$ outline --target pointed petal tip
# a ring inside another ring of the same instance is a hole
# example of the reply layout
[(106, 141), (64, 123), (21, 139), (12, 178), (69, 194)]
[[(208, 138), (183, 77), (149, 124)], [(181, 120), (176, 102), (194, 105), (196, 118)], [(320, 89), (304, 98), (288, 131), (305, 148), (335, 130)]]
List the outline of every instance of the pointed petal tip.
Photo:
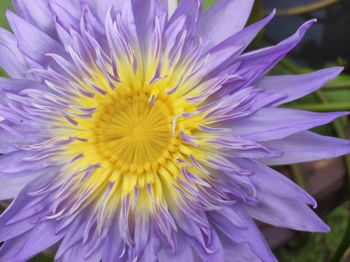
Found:
[(324, 224), (323, 229), (324, 230), (320, 232), (326, 233), (328, 233), (332, 230), (331, 229), (327, 224)]
[(268, 15), (261, 20), (259, 21), (267, 21), (266, 24), (268, 23), (275, 17), (276, 13), (276, 9), (273, 9)]
[(268, 16), (269, 17), (274, 17), (276, 14), (276, 8), (274, 8)]
[(311, 19), (304, 23), (305, 24), (311, 24), (311, 25), (316, 23), (319, 21), (315, 18), (314, 18), (312, 19)]
[(312, 226), (308, 231), (310, 232), (317, 233), (328, 233), (332, 230), (331, 229), (323, 220), (319, 219), (319, 221), (318, 221), (313, 225)]
[(305, 34), (317, 21), (316, 19), (313, 19), (309, 20), (300, 26), (294, 35), (299, 39), (299, 41), (303, 38)]
[(13, 12), (10, 8), (6, 8), (5, 15), (7, 19), (9, 22), (10, 23), (9, 19), (12, 17), (13, 17), (14, 13)]
[(326, 70), (329, 69), (327, 70), (334, 71), (336, 74), (337, 72), (337, 75), (343, 72), (345, 68), (346, 67), (340, 66), (336, 66), (334, 67), (326, 68)]
[(338, 118), (342, 117), (347, 116), (350, 114), (350, 111), (334, 111), (336, 112), (331, 112), (327, 114), (332, 114), (334, 116), (334, 120), (333, 121), (337, 119)]
[(299, 29), (301, 34), (305, 33), (308, 29), (316, 23), (317, 23), (317, 19), (312, 19), (305, 22), (305, 23), (301, 25)]
[(344, 70), (345, 68), (342, 66), (336, 66), (332, 67), (326, 68), (319, 70), (322, 71), (323, 71), (325, 76), (327, 76), (328, 81), (329, 81), (335, 78), (341, 74)]
[(314, 209), (316, 209), (318, 206), (318, 204), (315, 198), (309, 194), (305, 191), (304, 190), (304, 194), (305, 196), (307, 201), (305, 202), (309, 205)]

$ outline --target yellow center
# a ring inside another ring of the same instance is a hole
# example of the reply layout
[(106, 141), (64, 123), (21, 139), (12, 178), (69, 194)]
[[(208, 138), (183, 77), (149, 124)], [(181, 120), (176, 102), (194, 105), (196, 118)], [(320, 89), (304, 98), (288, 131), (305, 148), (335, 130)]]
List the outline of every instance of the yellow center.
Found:
[[(63, 153), (58, 157), (68, 164), (67, 173), (62, 175), (68, 177), (74, 177), (76, 196), (83, 196), (90, 191), (89, 201), (93, 201), (98, 196), (101, 202), (110, 201), (110, 207), (117, 206), (121, 198), (129, 195), (131, 201), (137, 198), (135, 189), (139, 189), (138, 208), (152, 209), (153, 201), (162, 202), (170, 204), (178, 193), (175, 189), (174, 185), (178, 184), (178, 179), (186, 180), (181, 171), (184, 164), (195, 176), (204, 176), (190, 164), (192, 155), (196, 155), (198, 160), (204, 159), (206, 155), (199, 146), (205, 138), (198, 128), (203, 124), (203, 116), (197, 115), (186, 117), (184, 113), (191, 114), (196, 113), (198, 105), (190, 102), (186, 99), (185, 93), (189, 98), (198, 95), (196, 90), (191, 90), (192, 83), (181, 85), (180, 72), (174, 71), (168, 71), (161, 74), (168, 76), (158, 81), (151, 82), (157, 67), (151, 64), (145, 74), (141, 71), (134, 72), (130, 66), (120, 66), (119, 75), (122, 80), (115, 84), (114, 90), (105, 80), (104, 75), (100, 70), (92, 71), (93, 77), (89, 80), (82, 79), (79, 83), (79, 88), (91, 94), (78, 96), (71, 103), (77, 106), (72, 109), (72, 113), (77, 116), (70, 121), (63, 120), (62, 124), (63, 128), (55, 130), (55, 136), (64, 139), (68, 137), (77, 138), (62, 148)], [(81, 112), (79, 108), (96, 110), (88, 117), (81, 117)], [(189, 137), (201, 137), (194, 140), (197, 146), (183, 140), (184, 133)], [(107, 190), (109, 196), (107, 200), (103, 197)], [(100, 90), (94, 90), (89, 83), (92, 84)], [(170, 92), (174, 87), (178, 87), (176, 92)], [(152, 197), (149, 196), (148, 190), (152, 191)], [(88, 175), (85, 170), (90, 170)], [(88, 168), (97, 167), (92, 170)]]
[(97, 151), (104, 159), (109, 161), (114, 167), (123, 171), (135, 172), (141, 174), (153, 167), (154, 170), (158, 165), (164, 158), (169, 156), (169, 151), (173, 151), (177, 140), (172, 137), (172, 108), (170, 102), (163, 98), (157, 98), (153, 104), (149, 99), (150, 95), (146, 92), (130, 93), (126, 96), (115, 95), (110, 101), (100, 106), (101, 108), (94, 119), (95, 125), (95, 131), (93, 135)]

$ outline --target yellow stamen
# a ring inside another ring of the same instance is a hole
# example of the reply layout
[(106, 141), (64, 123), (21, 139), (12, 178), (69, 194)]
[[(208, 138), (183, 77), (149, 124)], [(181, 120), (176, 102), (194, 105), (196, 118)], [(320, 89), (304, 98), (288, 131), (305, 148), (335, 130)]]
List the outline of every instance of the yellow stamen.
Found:
[[(196, 112), (196, 106), (187, 101), (182, 95), (184, 91), (180, 84), (178, 93), (167, 94), (168, 88), (174, 86), (178, 78), (175, 73), (167, 73), (168, 77), (155, 83), (142, 79), (141, 75), (136, 74), (131, 77), (121, 73), (123, 82), (115, 83), (116, 89), (110, 88), (104, 79), (101, 72), (96, 71), (94, 78), (90, 82), (105, 93), (94, 91), (95, 96), (91, 98), (82, 96), (77, 103), (83, 107), (96, 109), (91, 118), (74, 118), (77, 123), (76, 127), (69, 126), (62, 135), (81, 138), (65, 146), (67, 160), (83, 154), (81, 158), (72, 163), (71, 170), (83, 170), (94, 163), (99, 165), (88, 178), (83, 181), (79, 187), (80, 192), (93, 188), (95, 193), (102, 196), (108, 185), (114, 185), (110, 192), (109, 203), (119, 202), (122, 196), (130, 195), (131, 199), (135, 198), (135, 188), (139, 188), (139, 195), (148, 195), (146, 187), (150, 185), (152, 198), (138, 199), (138, 205), (148, 209), (152, 208), (152, 201), (167, 202), (167, 195), (173, 197), (176, 193), (175, 187), (169, 192), (169, 185), (176, 184), (177, 178), (184, 180), (181, 173), (182, 164), (176, 160), (183, 159), (189, 163), (189, 156), (196, 153), (203, 158), (203, 153), (199, 154), (197, 149), (181, 140), (181, 132), (191, 135), (201, 125), (203, 120), (200, 116), (189, 119), (182, 117), (182, 113)], [(85, 89), (91, 90), (86, 82), (82, 81), (81, 86)]]

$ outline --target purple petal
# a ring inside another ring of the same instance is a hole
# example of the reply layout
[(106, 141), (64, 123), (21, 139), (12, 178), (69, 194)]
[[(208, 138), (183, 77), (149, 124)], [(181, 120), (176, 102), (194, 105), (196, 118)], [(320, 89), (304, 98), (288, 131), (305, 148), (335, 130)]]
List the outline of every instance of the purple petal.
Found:
[[(238, 81), (240, 84), (240, 86), (245, 86), (249, 85), (259, 78), (264, 75), (272, 68), (291, 50), (301, 41), (303, 37), (306, 32), (317, 20), (310, 20), (301, 26), (294, 35), (274, 46), (250, 52), (243, 55), (236, 61), (240, 64), (240, 69), (235, 73), (241, 76), (246, 81)], [(237, 82), (232, 85), (237, 86)]]
[(134, 254), (132, 254), (134, 260), (135, 259), (140, 258), (149, 240), (150, 232), (150, 220), (148, 214), (140, 214), (135, 217), (134, 236)]
[(153, 48), (154, 44), (151, 40), (155, 25), (155, 18), (159, 18), (162, 14), (167, 12), (167, 5), (166, 1), (152, 1), (136, 0), (132, 0), (132, 3), (135, 20), (136, 29), (138, 34), (139, 40), (144, 52), (148, 52), (149, 48)]
[(308, 206), (301, 201), (285, 197), (283, 193), (277, 195), (276, 193), (272, 194), (263, 190), (258, 190), (256, 198), (260, 203), (254, 206), (245, 206), (245, 210), (255, 219), (275, 226), (289, 228), (302, 231), (317, 232), (328, 232), (329, 228)]
[[(175, 252), (170, 248), (168, 248), (164, 246), (161, 247), (158, 253), (158, 260), (161, 261), (177, 262), (178, 261), (194, 262), (194, 254), (191, 246), (184, 235), (180, 230), (177, 234), (177, 244)], [(144, 261), (147, 261), (146, 258), (149, 255), (146, 253), (144, 253)]]
[(258, 160), (268, 165), (282, 165), (295, 163), (299, 163), (330, 158), (334, 158), (346, 154), (350, 153), (350, 141), (337, 138), (318, 135), (307, 131), (302, 132), (280, 140), (272, 141), (262, 143), (266, 146), (270, 148), (275, 148), (283, 152), (282, 156), (276, 158), (262, 159)]
[(32, 257), (48, 248), (52, 246), (56, 243), (62, 238), (63, 234), (55, 234), (54, 226), (56, 222), (54, 221), (37, 224), (34, 228), (19, 236), (10, 240), (6, 241), (0, 250), (0, 261), (24, 261), (28, 260)]
[[(187, 239), (191, 244), (193, 248), (200, 257), (204, 260), (211, 258), (219, 258), (223, 255), (222, 248), (221, 244), (217, 237), (215, 230), (211, 227), (207, 217), (207, 215), (204, 211), (196, 209), (190, 209), (190, 207), (187, 207), (187, 212), (185, 208), (182, 209), (186, 211), (182, 213), (180, 212), (174, 213), (174, 218), (178, 226), (184, 233)], [(197, 216), (194, 218), (193, 214), (189, 214), (192, 212)]]
[(25, 78), (27, 74), (28, 67), (22, 54), (18, 49), (17, 45), (17, 41), (13, 34), (4, 29), (0, 28), (0, 65), (11, 77), (16, 78)]
[[(77, 30), (79, 26), (79, 22), (81, 15), (81, 7), (77, 6), (71, 6), (71, 3), (67, 3), (65, 6), (65, 2), (57, 1), (50, 1), (50, 7), (52, 11), (52, 14), (56, 17), (56, 21), (68, 32), (73, 28)], [(57, 23), (55, 26), (57, 27)]]
[[(206, 70), (207, 72), (211, 72), (210, 75), (216, 75), (226, 69), (243, 51), (251, 42), (265, 25), (271, 21), (274, 16), (275, 12), (272, 12), (269, 16), (247, 27), (228, 38), (224, 41), (217, 45), (209, 51), (209, 56), (208, 61), (206, 64), (208, 68)], [(216, 69), (213, 71), (211, 70)]]
[(251, 10), (254, 2), (253, 0), (246, 0), (242, 1), (238, 0), (219, 0), (208, 9), (199, 22), (199, 30), (204, 39), (209, 38), (208, 49), (218, 44), (242, 29), (245, 25), (250, 15)]
[(273, 169), (266, 166), (256, 161), (245, 159), (240, 159), (235, 161), (242, 169), (250, 170), (256, 174), (250, 177), (250, 179), (253, 183), (255, 187), (256, 191), (265, 192), (269, 194), (273, 194), (277, 196), (282, 196), (311, 205), (315, 208), (317, 204), (314, 198), (307, 193), (301, 188), (292, 181), (285, 176), (279, 173)]
[[(156, 233), (152, 231), (150, 235), (149, 240), (146, 246), (142, 256), (140, 258), (140, 262), (149, 262), (158, 261), (156, 260), (162, 261), (161, 257), (165, 256), (167, 259), (163, 260), (166, 261), (170, 257), (177, 256), (170, 252), (171, 256), (167, 256), (169, 251), (163, 246), (161, 249), (161, 243), (159, 238), (156, 234)], [(116, 259), (115, 260), (111, 260), (111, 261), (115, 261)], [(110, 260), (105, 260), (108, 261)]]
[(55, 256), (55, 260), (57, 260), (62, 257), (65, 253), (80, 242), (82, 242), (83, 236), (84, 231), (82, 225), (83, 222), (82, 219), (76, 218), (69, 226), (65, 231), (65, 234), (61, 243), (57, 251)]
[[(85, 257), (84, 245), (80, 243), (74, 246), (66, 252), (64, 254), (61, 258), (54, 260), (58, 262), (79, 261), (87, 261), (96, 262), (101, 261), (102, 255), (101, 257), (101, 252), (95, 252), (88, 258)], [(117, 260), (110, 260), (113, 261), (119, 261)]]
[[(68, 248), (70, 249), (64, 251), (60, 256), (61, 257), (55, 257), (55, 261), (65, 262), (68, 261), (87, 261), (96, 262), (101, 261), (102, 257), (102, 248), (101, 246), (97, 247), (98, 248), (94, 250), (88, 249), (88, 246), (92, 244), (92, 245), (95, 243), (89, 243), (94, 239), (90, 238), (88, 242), (84, 244), (83, 242), (79, 242), (74, 244), (71, 243), (71, 248)], [(117, 252), (114, 245), (109, 252)], [(81, 228), (77, 228), (78, 234), (79, 234), (81, 230)], [(119, 256), (117, 260), (105, 260), (108, 261), (117, 261), (120, 259)], [(116, 243), (112, 243), (110, 244), (114, 244)], [(89, 256), (86, 255), (89, 254)]]
[(36, 162), (28, 161), (23, 160), (24, 158), (32, 156), (32, 153), (23, 151), (13, 151), (13, 152), (0, 156), (0, 169), (2, 173), (8, 173), (6, 174), (17, 173), (27, 171), (33, 171), (41, 169), (50, 166), (49, 162), (37, 161)]
[(235, 243), (227, 237), (221, 233), (220, 237), (223, 247), (226, 260), (224, 261), (231, 262), (247, 262), (245, 261), (254, 262), (261, 262), (261, 259), (258, 258), (251, 249), (247, 243)]
[(326, 124), (333, 121), (337, 118), (349, 114), (346, 112), (324, 113), (316, 113), (297, 110), (278, 108), (263, 108), (252, 115), (246, 118), (234, 121), (231, 127), (233, 137), (234, 136), (241, 136), (242, 138), (257, 141), (265, 141), (281, 139), (301, 131), (307, 130), (314, 127)]
[(131, 0), (88, 0), (88, 2), (93, 10), (95, 11), (98, 17), (102, 23), (104, 23), (106, 19), (107, 10), (113, 6), (114, 11), (121, 11), (123, 7), (124, 3), (126, 3), (131, 4)]
[(30, 80), (26, 79), (16, 79), (6, 78), (0, 77), (0, 91), (4, 91), (8, 92), (15, 93), (19, 92), (24, 89), (37, 89), (43, 91), (49, 91), (49, 89), (43, 84), (37, 81)]
[[(67, 251), (66, 251), (62, 257), (56, 259), (54, 260), (58, 262), (75, 261), (85, 261), (84, 257), (84, 253), (82, 252), (83, 248), (84, 247), (80, 244), (77, 244)], [(97, 259), (96, 261), (98, 261)]]
[[(212, 220), (220, 231), (229, 238), (236, 243), (248, 243), (253, 252), (263, 261), (277, 261), (270, 249), (264, 238), (257, 227), (253, 221), (239, 205), (236, 205), (232, 207), (225, 207), (218, 211), (213, 212), (209, 213)], [(246, 227), (244, 228), (239, 228), (228, 219), (221, 214), (229, 209), (232, 209), (241, 219), (245, 221)]]
[(183, 15), (187, 16), (186, 17), (186, 23), (190, 26), (188, 29), (194, 29), (190, 27), (193, 27), (195, 25), (199, 18), (200, 13), (202, 8), (202, 0), (180, 0), (177, 8), (171, 18), (170, 21), (171, 22), (175, 20), (179, 17)]
[(26, 140), (23, 138), (10, 133), (0, 128), (0, 154), (5, 154), (18, 150), (15, 145), (24, 141)]
[(36, 178), (41, 174), (37, 172), (34, 173), (34, 174), (26, 176), (16, 176), (16, 174), (13, 174), (13, 178), (1, 178), (1, 173), (0, 176), (0, 200), (12, 199), (16, 197), (21, 190), (30, 182)]
[(64, 52), (62, 46), (48, 35), (41, 31), (37, 28), (26, 21), (12, 12), (13, 11), (8, 10), (6, 14), (9, 22), (18, 42), (19, 49), (29, 58), (35, 62), (43, 66), (49, 65), (50, 57), (49, 59), (45, 54), (54, 52), (63, 54)]
[(188, 240), (191, 244), (193, 248), (196, 252), (198, 256), (199, 257), (204, 261), (223, 261), (224, 259), (224, 254), (221, 242), (217, 234), (216, 230), (213, 228), (209, 230), (208, 230), (210, 234), (210, 239), (207, 241), (210, 241), (205, 250), (202, 245), (197, 241), (197, 239), (192, 238), (188, 238)]
[(118, 226), (114, 226), (109, 230), (109, 234), (107, 236), (104, 246), (103, 257), (102, 261), (118, 261), (123, 253), (124, 251), (124, 246), (125, 244), (122, 239)]
[(268, 76), (263, 78), (256, 83), (254, 85), (260, 88), (269, 93), (274, 93), (282, 94), (286, 95), (286, 98), (273, 104), (276, 106), (282, 104), (292, 101), (307, 95), (317, 90), (323, 86), (326, 82), (334, 78), (342, 72), (343, 68), (341, 67), (333, 67), (326, 69), (320, 70), (312, 73), (300, 75), (280, 76)]
[(48, 0), (37, 0), (34, 4), (28, 1), (24, 0), (14, 0), (13, 3), (17, 14), (33, 25), (37, 27), (42, 31), (54, 38), (56, 37), (56, 35), (53, 21), (53, 17), (51, 11), (49, 7)]
[[(33, 180), (25, 186), (8, 208), (1, 214), (0, 219), (0, 241), (5, 241), (13, 238), (29, 230), (35, 226), (29, 219), (22, 219), (16, 223), (7, 224), (16, 217), (21, 216), (23, 212), (28, 212), (34, 215), (45, 207), (45, 204), (42, 198), (35, 199), (28, 196), (27, 192), (32, 192), (40, 188), (45, 185), (57, 174), (57, 169), (56, 171), (48, 172), (44, 174), (39, 173), (38, 178)], [(39, 201), (36, 206), (37, 207), (30, 206), (34, 201)], [(29, 206), (29, 210), (25, 207)]]
[[(77, 2), (79, 1), (65, 0), (49, 0), (49, 4), (52, 11), (54, 11), (53, 8), (53, 6), (58, 6), (63, 10), (64, 10), (68, 11), (71, 16), (79, 20), (79, 19), (81, 16), (82, 8), (81, 3)], [(86, 2), (93, 1), (95, 0), (86, 0)], [(104, 1), (100, 1), (101, 5), (103, 2)]]

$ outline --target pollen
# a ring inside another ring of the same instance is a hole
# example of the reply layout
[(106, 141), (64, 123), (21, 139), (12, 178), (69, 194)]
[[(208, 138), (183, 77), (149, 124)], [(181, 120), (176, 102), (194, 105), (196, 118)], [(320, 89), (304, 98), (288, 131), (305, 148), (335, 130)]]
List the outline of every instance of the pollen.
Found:
[[(147, 66), (140, 61), (127, 63), (110, 60), (106, 66), (93, 67), (89, 68), (89, 77), (77, 79), (78, 83), (73, 87), (77, 92), (74, 102), (76, 106), (70, 113), (69, 121), (65, 121), (63, 131), (57, 130), (55, 136), (69, 137), (69, 141), (63, 148), (64, 153), (60, 156), (64, 162), (69, 162), (69, 174), (78, 174), (76, 180), (79, 185), (80, 193), (92, 190), (100, 196), (105, 191), (116, 203), (127, 196), (136, 199), (138, 194), (147, 196), (143, 203), (138, 205), (151, 207), (154, 200), (159, 202), (167, 198), (166, 194), (176, 194), (175, 184), (182, 188), (178, 181), (185, 181), (190, 176), (199, 176), (203, 174), (194, 168), (199, 165), (194, 160), (193, 156), (204, 159), (205, 155), (199, 147), (203, 140), (203, 134), (199, 131), (201, 125), (205, 124), (202, 117), (197, 111), (200, 105), (196, 98), (200, 94), (183, 81), (183, 67), (171, 68), (165, 61), (151, 62)], [(115, 64), (124, 65), (116, 68)], [(186, 173), (185, 168), (193, 173)]]
[[(71, 165), (70, 169), (78, 170), (95, 164), (98, 168), (94, 169), (92, 174), (82, 187), (105, 188), (108, 183), (113, 183), (113, 188), (116, 189), (121, 186), (122, 195), (132, 193), (135, 188), (144, 189), (149, 185), (156, 189), (155, 183), (159, 184), (158, 188), (162, 188), (163, 183), (161, 180), (173, 181), (182, 176), (179, 158), (182, 162), (190, 161), (189, 157), (192, 153), (191, 145), (184, 143), (183, 134), (190, 133), (196, 126), (193, 121), (189, 121), (181, 117), (182, 113), (191, 108), (190, 104), (175, 94), (169, 95), (164, 91), (168, 89), (166, 84), (155, 86), (142, 85), (138, 87), (127, 88), (126, 85), (120, 85), (113, 89), (104, 86), (104, 82), (99, 80), (95, 82), (104, 92), (95, 92), (94, 97), (80, 99), (85, 108), (94, 107), (94, 111), (88, 118), (76, 117), (73, 122), (76, 122), (76, 126), (71, 128), (71, 137), (79, 138), (65, 146), (65, 151), (69, 160), (82, 155)], [(158, 192), (156, 197), (162, 197)]]
[(121, 167), (122, 172), (136, 172), (141, 175), (150, 167), (156, 168), (165, 159), (171, 155), (170, 151), (176, 144), (178, 139), (172, 136), (172, 117), (174, 113), (171, 102), (165, 98), (159, 98), (151, 105), (149, 99), (150, 95), (146, 92), (139, 92), (123, 96), (115, 95), (112, 100), (100, 106), (101, 109), (93, 120), (96, 127), (92, 135), (98, 154), (116, 168)]

